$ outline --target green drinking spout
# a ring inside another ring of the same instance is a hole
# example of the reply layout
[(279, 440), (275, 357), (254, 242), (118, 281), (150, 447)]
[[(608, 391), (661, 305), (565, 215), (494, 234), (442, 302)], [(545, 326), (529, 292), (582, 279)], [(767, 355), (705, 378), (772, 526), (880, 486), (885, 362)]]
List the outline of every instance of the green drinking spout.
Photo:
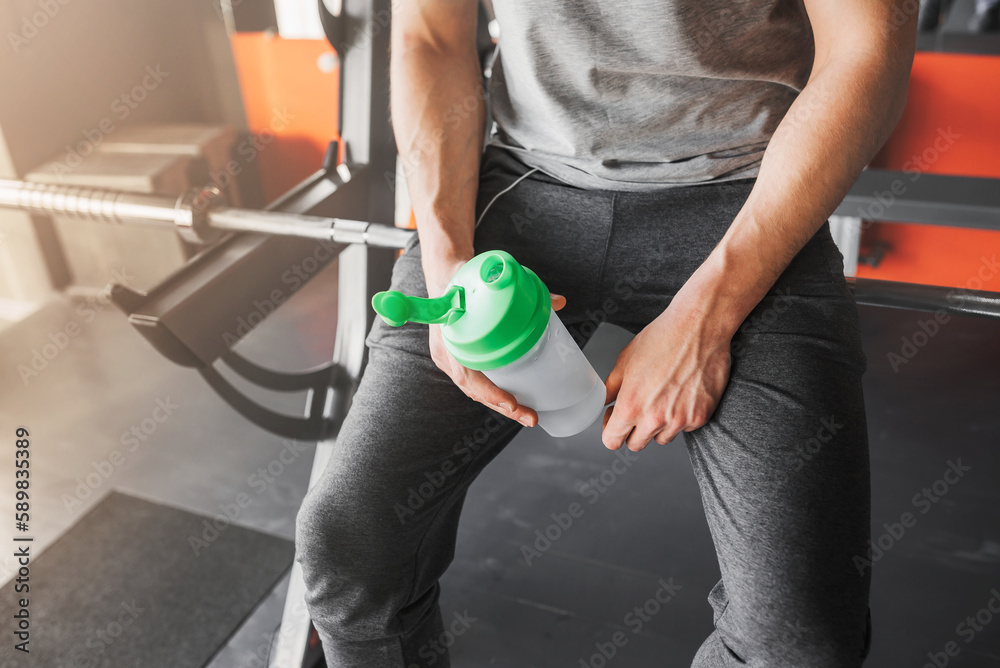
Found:
[(372, 300), (373, 309), (390, 325), (397, 327), (407, 322), (430, 324), (452, 324), (465, 313), (464, 287), (452, 286), (440, 297), (432, 299), (409, 296), (397, 291), (385, 291), (377, 293)]

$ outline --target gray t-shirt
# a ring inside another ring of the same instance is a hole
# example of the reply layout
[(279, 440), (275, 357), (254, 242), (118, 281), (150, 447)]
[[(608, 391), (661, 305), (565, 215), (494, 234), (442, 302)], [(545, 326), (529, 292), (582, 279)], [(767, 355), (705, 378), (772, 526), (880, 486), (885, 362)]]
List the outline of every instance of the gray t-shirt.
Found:
[(499, 52), (490, 85), (491, 111), (498, 129), (489, 142), (509, 148), (524, 162), (570, 184), (585, 188), (642, 190), (755, 176), (771, 135), (808, 78), (813, 58), (813, 34), (801, 0), (492, 0), (500, 29)]

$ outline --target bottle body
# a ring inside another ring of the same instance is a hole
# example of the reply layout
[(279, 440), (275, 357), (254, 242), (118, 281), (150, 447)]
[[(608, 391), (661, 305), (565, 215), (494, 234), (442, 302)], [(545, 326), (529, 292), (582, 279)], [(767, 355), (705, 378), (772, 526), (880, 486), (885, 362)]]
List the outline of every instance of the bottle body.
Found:
[(536, 344), (518, 359), (502, 367), (482, 372), (497, 386), (513, 394), (519, 403), (532, 408), (538, 413), (539, 425), (552, 436), (561, 437), (575, 435), (590, 426), (603, 411), (606, 392), (605, 385), (554, 311), (550, 310), (549, 321), (543, 334)]

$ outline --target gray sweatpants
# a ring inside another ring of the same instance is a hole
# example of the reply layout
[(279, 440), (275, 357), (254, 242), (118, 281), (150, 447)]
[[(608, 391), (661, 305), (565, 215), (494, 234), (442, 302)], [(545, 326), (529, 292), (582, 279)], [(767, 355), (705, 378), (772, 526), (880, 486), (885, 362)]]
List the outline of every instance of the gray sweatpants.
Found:
[[(697, 653), (693, 666), (843, 667), (860, 665), (871, 636), (866, 620), (870, 570), (855, 566), (854, 556), (866, 557), (870, 506), (868, 449), (861, 379), (866, 362), (860, 343), (858, 314), (842, 274), (842, 259), (826, 224), (799, 253), (733, 339), (731, 379), (710, 422), (684, 436), (721, 567), (721, 579), (709, 594), (716, 628)], [(304, 568), (308, 606), (331, 667), (447, 667), (434, 642), (444, 631), (438, 605), (439, 581), (452, 559), (466, 489), (522, 427), (466, 397), (430, 359), (426, 325), (388, 326), (378, 320), (367, 338), (370, 360), (326, 471), (305, 499), (297, 520), (297, 558)], [(490, 147), (483, 156), (476, 218), (486, 209), (475, 235), (475, 250), (505, 249), (569, 302), (559, 314), (581, 344), (601, 319), (637, 333), (657, 316), (719, 241), (751, 191), (752, 180), (633, 193), (577, 189), (538, 172), (529, 170), (504, 150)], [(392, 289), (426, 296), (418, 243), (414, 240), (394, 265)]]

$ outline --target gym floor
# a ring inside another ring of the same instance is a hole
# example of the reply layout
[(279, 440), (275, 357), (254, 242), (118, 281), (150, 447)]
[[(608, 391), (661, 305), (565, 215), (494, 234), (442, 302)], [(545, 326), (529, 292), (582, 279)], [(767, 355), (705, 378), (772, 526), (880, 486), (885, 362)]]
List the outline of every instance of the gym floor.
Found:
[[(455, 668), (604, 666), (596, 651), (618, 631), (628, 640), (606, 664), (621, 667), (686, 666), (712, 625), (706, 594), (719, 577), (714, 552), (686, 452), (679, 442), (649, 448), (591, 504), (579, 492), (583, 483), (609, 469), (617, 456), (600, 446), (598, 424), (573, 439), (550, 439), (540, 430), (525, 430), (474, 484), (467, 500), (455, 562), (443, 583), (442, 612), (459, 632), (451, 651)], [(927, 313), (861, 308), (868, 365), (866, 389), (873, 470), (873, 536), (885, 550), (874, 564), (872, 668), (921, 667), (953, 641), (960, 652), (946, 664), (960, 668), (1000, 665), (1000, 626), (987, 606), (1000, 590), (1000, 354), (1000, 322), (954, 317), (929, 337), (915, 336)], [(34, 506), (38, 548), (49, 545), (111, 488), (211, 516), (247, 487), (249, 477), (275, 459), (284, 443), (246, 422), (218, 398), (193, 370), (176, 367), (153, 350), (113, 307), (65, 296), (0, 333), (0, 354), (6, 362), (0, 397), (4, 423), (34, 425)], [(329, 359), (333, 345), (336, 275), (328, 268), (238, 346), (245, 355), (274, 369), (304, 369)], [(240, 516), (238, 523), (291, 540), (295, 512), (307, 486), (312, 448), (295, 459)], [(278, 586), (209, 665), (214, 668), (261, 665), (252, 658), (268, 641), (280, 619), (285, 583)], [(89, 495), (79, 483), (118, 446), (121, 434), (151, 416), (159, 401), (177, 406)], [(81, 329), (38, 375), (23, 382), (15, 369), (72, 321)], [(629, 336), (621, 330), (603, 326), (586, 350), (601, 375), (606, 374)], [(576, 501), (586, 511), (528, 566), (521, 551)], [(882, 536), (908, 510), (918, 519), (902, 536)], [(958, 460), (967, 470), (955, 484), (937, 483)], [(664, 606), (648, 604), (664, 586), (672, 585), (673, 596)], [(13, 572), (9, 555), (0, 562), (5, 580)], [(936, 501), (913, 503), (927, 487)], [(12, 491), (4, 487), (0, 504), (13, 503)], [(904, 350), (903, 337), (925, 343)], [(892, 367), (890, 352), (908, 360)], [(645, 619), (631, 611), (646, 606)]]

